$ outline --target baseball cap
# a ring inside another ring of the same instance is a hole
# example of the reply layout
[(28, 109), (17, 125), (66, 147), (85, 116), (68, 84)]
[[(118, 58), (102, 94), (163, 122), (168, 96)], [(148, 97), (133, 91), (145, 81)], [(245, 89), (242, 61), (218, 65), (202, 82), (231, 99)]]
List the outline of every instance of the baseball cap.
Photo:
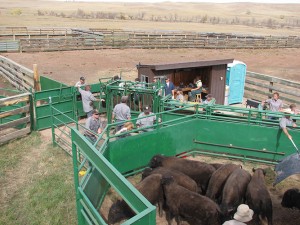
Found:
[(80, 77), (80, 80), (85, 80), (85, 77), (81, 76), (83, 77)]
[(147, 105), (145, 105), (143, 109), (144, 114), (145, 113), (149, 113), (151, 110), (149, 106)]

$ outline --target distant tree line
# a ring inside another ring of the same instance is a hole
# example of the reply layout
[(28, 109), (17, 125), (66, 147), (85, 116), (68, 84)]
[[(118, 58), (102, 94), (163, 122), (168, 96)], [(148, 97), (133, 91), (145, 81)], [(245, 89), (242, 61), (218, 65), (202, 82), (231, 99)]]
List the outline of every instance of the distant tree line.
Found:
[(231, 24), (235, 25), (258, 26), (262, 26), (270, 28), (296, 27), (300, 27), (300, 19), (296, 18), (287, 18), (283, 15), (280, 15), (278, 19), (276, 20), (272, 18), (264, 19), (258, 19), (254, 16), (250, 18), (248, 17), (251, 15), (251, 11), (246, 11), (247, 18), (238, 17), (238, 16), (231, 18), (225, 18), (213, 16), (204, 15), (190, 16), (180, 16), (176, 13), (170, 13), (166, 15), (146, 15), (146, 12), (139, 12), (135, 14), (126, 14), (122, 12), (104, 12), (100, 11), (94, 12), (86, 12), (81, 9), (77, 9), (77, 11), (73, 12), (68, 15), (62, 12), (50, 11), (44, 11), (38, 10), (37, 13), (38, 16), (53, 16), (67, 18), (95, 19), (106, 19), (133, 20), (143, 20), (147, 21), (168, 22), (192, 22), (197, 23), (220, 24)]

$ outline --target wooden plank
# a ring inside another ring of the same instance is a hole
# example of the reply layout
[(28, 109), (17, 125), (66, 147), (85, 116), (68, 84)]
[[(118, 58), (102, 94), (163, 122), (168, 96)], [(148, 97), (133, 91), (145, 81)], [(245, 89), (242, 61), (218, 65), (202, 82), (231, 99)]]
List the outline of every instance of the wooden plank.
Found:
[(17, 88), (23, 90), (24, 90), (24, 89), (29, 91), (32, 88), (29, 83), (28, 85), (26, 82), (24, 82), (16, 76), (8, 71), (3, 68), (0, 67), (0, 73), (4, 76), (5, 76), (8, 81)]
[(26, 116), (26, 117), (21, 118), (13, 121), (2, 124), (0, 124), (0, 130), (3, 130), (9, 128), (13, 128), (19, 125), (24, 124), (30, 122), (30, 116)]
[(8, 116), (14, 115), (22, 113), (26, 113), (30, 111), (29, 110), (30, 107), (31, 106), (28, 105), (15, 109), (3, 112), (0, 113), (0, 118), (4, 118)]
[(262, 80), (268, 81), (276, 83), (281, 84), (292, 87), (299, 88), (300, 88), (300, 83), (298, 82), (285, 79), (283, 79), (267, 75), (253, 72), (249, 71), (247, 71), (247, 76)]
[(5, 98), (0, 99), (0, 107), (12, 105), (20, 102), (28, 102), (29, 100), (29, 95), (32, 95), (29, 93), (25, 93), (23, 94), (12, 96)]
[(33, 78), (33, 71), (13, 61), (3, 56), (0, 56), (0, 61), (2, 61), (6, 63), (7, 64), (13, 65), (13, 67), (17, 68), (20, 72), (25, 74), (25, 75)]
[(256, 86), (265, 88), (270, 90), (279, 91), (281, 93), (283, 93), (291, 95), (296, 97), (300, 97), (300, 93), (299, 90), (294, 91), (288, 90), (284, 88), (277, 87), (269, 85), (268, 85), (261, 83), (249, 80), (244, 81), (248, 84), (254, 85)]
[(0, 143), (2, 144), (6, 142), (14, 139), (19, 138), (26, 135), (27, 134), (31, 132), (30, 126), (27, 127), (23, 129), (19, 130), (18, 130), (14, 132), (9, 132), (11, 133), (1, 136), (0, 137)]
[[(267, 97), (267, 96), (271, 97), (271, 94), (269, 92), (265, 92), (255, 88), (252, 88), (245, 86), (245, 90), (255, 93), (261, 94), (265, 96), (265, 97), (264, 101)], [(280, 96), (280, 99), (291, 103), (295, 103), (300, 104), (300, 101), (286, 97), (282, 96)]]
[(4, 69), (9, 72), (10, 72), (10, 75), (12, 78), (16, 76), (18, 79), (23, 80), (29, 85), (33, 87), (33, 77), (29, 76), (28, 76), (17, 70), (8, 66), (9, 65), (0, 64), (1, 65), (3, 69), (0, 68), (2, 72), (4, 72), (3, 68)]

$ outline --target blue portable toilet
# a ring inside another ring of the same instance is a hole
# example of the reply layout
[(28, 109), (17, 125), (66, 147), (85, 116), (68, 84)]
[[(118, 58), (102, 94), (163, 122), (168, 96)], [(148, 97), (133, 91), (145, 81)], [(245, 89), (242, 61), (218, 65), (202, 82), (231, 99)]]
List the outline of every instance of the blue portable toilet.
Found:
[[(228, 99), (224, 101), (229, 103), (229, 105), (232, 104), (241, 103), (243, 102), (244, 90), (246, 74), (246, 64), (240, 61), (235, 60), (231, 63), (227, 64), (226, 79), (226, 84), (229, 88)], [(225, 93), (225, 99), (227, 97)]]

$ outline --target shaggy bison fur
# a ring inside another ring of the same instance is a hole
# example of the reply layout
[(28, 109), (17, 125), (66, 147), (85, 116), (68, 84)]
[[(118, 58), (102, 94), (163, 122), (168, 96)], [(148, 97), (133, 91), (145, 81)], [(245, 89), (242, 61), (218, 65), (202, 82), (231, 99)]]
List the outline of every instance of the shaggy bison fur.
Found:
[(294, 188), (286, 191), (283, 196), (281, 204), (283, 207), (290, 208), (296, 208), (300, 209), (300, 190), (296, 188)]
[(177, 184), (191, 191), (196, 192), (197, 192), (198, 189), (197, 184), (193, 179), (186, 175), (180, 172), (175, 170), (171, 170), (167, 168), (161, 167), (159, 167), (154, 169), (150, 168), (146, 168), (143, 173), (142, 175), (142, 179), (145, 179), (143, 178), (147, 177), (152, 174), (160, 174), (163, 176), (172, 176)]
[(215, 170), (213, 166), (206, 163), (201, 162), (197, 161), (184, 159), (175, 157), (168, 157), (160, 155), (157, 155), (152, 158), (150, 162), (150, 166), (151, 168), (162, 167), (167, 168), (171, 170), (176, 170), (181, 172), (185, 174), (194, 180), (195, 180), (198, 186), (199, 190), (203, 194), (205, 194), (208, 183), (211, 176)]
[(251, 177), (250, 173), (242, 169), (238, 168), (239, 169), (234, 170), (228, 178), (224, 186), (222, 196), (222, 201), (220, 207), (224, 217), (223, 219), (226, 220), (231, 219), (233, 215), (236, 211), (238, 206), (242, 203), (244, 202), (246, 190), (249, 183), (251, 179)]
[(254, 173), (250, 182), (248, 185), (246, 193), (246, 201), (250, 209), (251, 208), (254, 212), (254, 217), (253, 219), (258, 222), (258, 221), (260, 217), (262, 221), (267, 219), (268, 223), (268, 225), (272, 225), (272, 213), (273, 215), (272, 202), (271, 197), (265, 184), (265, 171), (262, 169), (258, 168), (257, 170), (253, 169)]
[[(149, 176), (143, 180), (138, 184), (137, 184), (136, 188), (150, 203), (154, 205), (158, 202), (158, 206), (160, 214), (161, 215), (162, 206), (163, 202), (163, 195), (162, 191), (161, 180), (162, 176), (159, 174), (154, 174)], [(109, 211), (108, 218), (108, 222), (109, 224), (113, 224), (121, 221), (122, 220), (127, 219), (134, 216), (135, 215), (134, 213), (124, 200), (117, 200), (111, 207)]]
[(206, 195), (208, 197), (214, 201), (217, 202), (221, 194), (225, 183), (227, 179), (233, 171), (242, 167), (239, 165), (231, 164), (227, 164), (222, 166), (213, 173), (210, 179), (207, 190)]
[(163, 176), (162, 181), (163, 191), (165, 199), (166, 209), (167, 207), (166, 215), (168, 223), (170, 225), (173, 218), (175, 217), (177, 224), (181, 224), (181, 220), (185, 220), (191, 225), (221, 225), (220, 214), (220, 210), (218, 205), (210, 199), (197, 193), (188, 190), (177, 184), (172, 177), (167, 176)]

